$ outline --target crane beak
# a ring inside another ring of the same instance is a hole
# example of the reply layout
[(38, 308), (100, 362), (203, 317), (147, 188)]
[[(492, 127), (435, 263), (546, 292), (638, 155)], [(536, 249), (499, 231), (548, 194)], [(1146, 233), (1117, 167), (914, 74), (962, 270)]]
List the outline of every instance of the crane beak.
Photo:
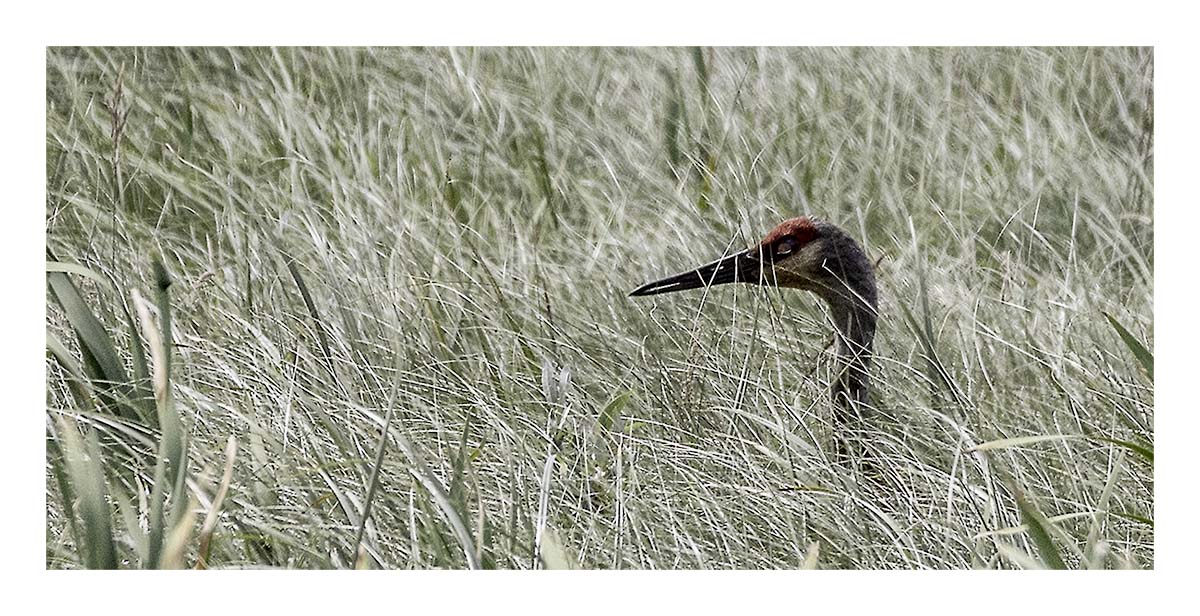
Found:
[(631, 292), (630, 296), (646, 296), (738, 282), (759, 284), (763, 277), (763, 262), (759, 257), (759, 250), (755, 248), (727, 256), (690, 271), (645, 284)]

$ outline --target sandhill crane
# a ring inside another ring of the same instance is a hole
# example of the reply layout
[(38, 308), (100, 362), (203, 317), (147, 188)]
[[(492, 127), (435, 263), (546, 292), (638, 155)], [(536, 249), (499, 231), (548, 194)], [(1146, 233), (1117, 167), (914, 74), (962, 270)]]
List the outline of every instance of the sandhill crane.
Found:
[(857, 242), (833, 224), (809, 217), (798, 217), (779, 223), (757, 246), (722, 258), (693, 270), (643, 285), (632, 292), (630, 296), (645, 296), (737, 282), (803, 289), (815, 293), (826, 301), (836, 330), (837, 368), (831, 389), (837, 412), (835, 419), (841, 426), (862, 413), (861, 405), (867, 403), (869, 382), (868, 374), (877, 317), (877, 291), (872, 264)]

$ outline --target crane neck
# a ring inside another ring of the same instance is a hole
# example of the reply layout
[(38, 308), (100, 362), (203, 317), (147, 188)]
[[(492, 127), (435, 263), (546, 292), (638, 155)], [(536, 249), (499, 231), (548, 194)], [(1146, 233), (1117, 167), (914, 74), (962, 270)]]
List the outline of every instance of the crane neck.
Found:
[(877, 320), (877, 296), (874, 274), (865, 256), (850, 261), (861, 267), (847, 267), (837, 275), (837, 284), (827, 285), (817, 292), (827, 303), (836, 331), (835, 352), (837, 360), (832, 387), (833, 398), (839, 406), (856, 413), (861, 412), (857, 406), (868, 401), (869, 385), (869, 372)]

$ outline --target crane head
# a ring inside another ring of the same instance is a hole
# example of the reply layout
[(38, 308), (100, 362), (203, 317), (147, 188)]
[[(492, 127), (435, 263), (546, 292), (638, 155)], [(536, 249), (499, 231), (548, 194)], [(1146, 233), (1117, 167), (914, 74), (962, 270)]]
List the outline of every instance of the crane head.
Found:
[(823, 229), (827, 224), (805, 217), (799, 217), (785, 220), (768, 233), (760, 243), (746, 250), (726, 256), (690, 271), (645, 284), (631, 292), (630, 296), (645, 296), (738, 282), (752, 284), (809, 289), (816, 287), (823, 271), (826, 249)]

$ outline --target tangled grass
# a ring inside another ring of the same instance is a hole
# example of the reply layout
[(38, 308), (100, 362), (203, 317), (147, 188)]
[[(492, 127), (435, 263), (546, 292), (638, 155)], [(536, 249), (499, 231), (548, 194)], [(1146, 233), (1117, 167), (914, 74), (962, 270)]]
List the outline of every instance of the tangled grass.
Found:
[[(47, 52), (47, 567), (710, 568), (875, 568), (1153, 567), (1153, 55), (1148, 49), (54, 49)], [(755, 240), (778, 221), (801, 213), (823, 217), (850, 231), (879, 262), (881, 316), (874, 380), (880, 418), (862, 435), (882, 471), (837, 465), (831, 453), (827, 316), (813, 296), (744, 286), (634, 300), (628, 290)]]

